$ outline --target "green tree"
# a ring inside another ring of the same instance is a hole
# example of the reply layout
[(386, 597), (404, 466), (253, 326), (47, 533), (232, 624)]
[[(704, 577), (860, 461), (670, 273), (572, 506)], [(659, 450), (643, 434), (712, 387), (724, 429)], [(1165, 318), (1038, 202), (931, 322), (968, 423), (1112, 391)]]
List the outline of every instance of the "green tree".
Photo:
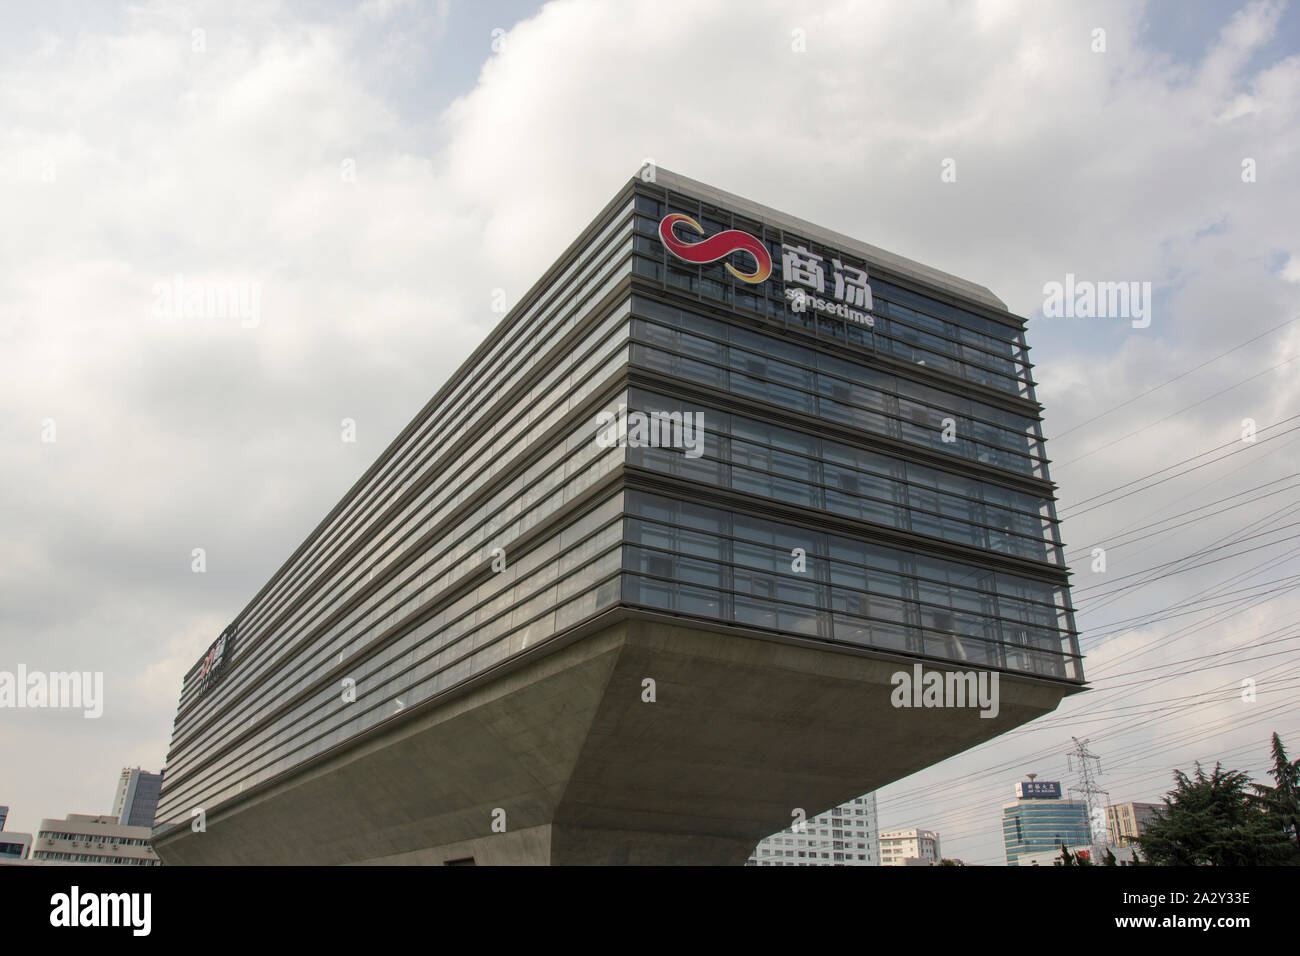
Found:
[(1275, 731), (1271, 739), (1271, 751), (1275, 766), (1268, 772), (1274, 779), (1274, 787), (1257, 784), (1253, 786), (1257, 800), (1268, 814), (1300, 852), (1300, 759), (1289, 760), (1280, 737)]
[(1066, 845), (1062, 842), (1061, 847), (1062, 854), (1060, 858), (1062, 866), (1090, 866), (1093, 864), (1084, 850), (1077, 853), (1071, 853)]
[(1249, 776), (1245, 772), (1224, 770), (1218, 762), (1208, 777), (1197, 761), (1194, 776), (1189, 777), (1179, 769), (1174, 772), (1176, 787), (1164, 797), (1165, 807), (1137, 842), (1149, 862), (1158, 865), (1200, 865), (1233, 866), (1265, 865), (1292, 862), (1295, 857), (1290, 841), (1278, 823), (1278, 818), (1267, 813), (1262, 803), (1254, 797)]
[(1116, 858), (1111, 849), (1107, 846), (1103, 861), (1103, 865), (1113, 867), (1118, 865)]

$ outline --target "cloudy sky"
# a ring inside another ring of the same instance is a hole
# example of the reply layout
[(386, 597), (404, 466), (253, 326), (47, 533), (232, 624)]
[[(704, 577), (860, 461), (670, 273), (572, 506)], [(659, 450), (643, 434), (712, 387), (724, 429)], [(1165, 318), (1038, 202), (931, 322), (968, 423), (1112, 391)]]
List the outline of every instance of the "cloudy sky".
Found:
[[(0, 48), (0, 670), (103, 670), (107, 708), (98, 721), (55, 711), (0, 711), (0, 803), (12, 806), (9, 829), (34, 832), (41, 817), (108, 810), (120, 767), (162, 765), (183, 673), (491, 327), (493, 289), (515, 302), (645, 159), (991, 287), (1029, 326), (1093, 687), (1035, 725), (881, 791), (881, 825), (939, 829), (945, 855), (1000, 863), (1000, 807), (1025, 772), (1066, 780), (1070, 737), (1090, 738), (1113, 799), (1154, 799), (1168, 788), (1171, 768), (1202, 759), (1260, 772), (1273, 728), (1300, 748), (1298, 612), (1300, 494), (1287, 479), (1300, 470), (1300, 361), (1300, 206), (1300, 12), (1281, 3), (796, 3), (720, 0), (639, 4), (369, 1), (357, 3), (42, 3), (7, 13)], [(1044, 286), (1066, 278), (1152, 283), (1152, 320), (1043, 317)], [(157, 290), (177, 277), (258, 289), (257, 322), (168, 316)], [(341, 419), (357, 421), (357, 442), (340, 442)], [(1092, 548), (1107, 547), (1106, 571), (1093, 571)], [(192, 573), (193, 549), (205, 550), (206, 573)], [(1256, 701), (1241, 700), (1242, 679), (1256, 680)]]

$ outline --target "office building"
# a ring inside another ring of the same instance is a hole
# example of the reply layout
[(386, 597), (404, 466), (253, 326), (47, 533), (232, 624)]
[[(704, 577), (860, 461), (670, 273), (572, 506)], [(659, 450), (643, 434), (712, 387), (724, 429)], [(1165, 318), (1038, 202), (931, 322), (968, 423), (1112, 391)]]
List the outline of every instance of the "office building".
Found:
[[(1084, 685), (1023, 322), (985, 288), (701, 183), (659, 170), (628, 182), (205, 651), (183, 680), (154, 831), (159, 855), (175, 863), (352, 862), (741, 863), (798, 808), (819, 814), (1047, 713)], [(968, 677), (996, 690), (996, 707), (974, 708)], [(201, 809), (207, 833), (189, 826)]]
[(746, 865), (769, 866), (877, 866), (880, 861), (877, 837), (875, 793), (870, 793), (796, 824), (759, 842)]
[(1161, 804), (1129, 802), (1106, 806), (1106, 818), (1109, 843), (1116, 846), (1124, 846), (1133, 842), (1137, 837), (1141, 836), (1164, 808)]
[(1059, 854), (1062, 845), (1088, 847), (1094, 843), (1087, 804), (1061, 798), (1060, 782), (1032, 780), (1017, 784), (1017, 801), (1003, 805), (1002, 821), (1005, 850), (1008, 866), (1018, 866), (1022, 857), (1054, 850)]
[(162, 863), (150, 845), (150, 831), (148, 827), (121, 825), (114, 815), (69, 814), (64, 820), (42, 819), (29, 857), (34, 861), (103, 865), (155, 866)]
[(152, 827), (162, 781), (162, 775), (143, 771), (139, 768), (123, 768), (118, 784), (113, 805), (113, 815), (122, 825)]
[(917, 828), (910, 828), (880, 832), (880, 853), (881, 865), (892, 866), (927, 865), (938, 865), (941, 859), (939, 836), (933, 831)]

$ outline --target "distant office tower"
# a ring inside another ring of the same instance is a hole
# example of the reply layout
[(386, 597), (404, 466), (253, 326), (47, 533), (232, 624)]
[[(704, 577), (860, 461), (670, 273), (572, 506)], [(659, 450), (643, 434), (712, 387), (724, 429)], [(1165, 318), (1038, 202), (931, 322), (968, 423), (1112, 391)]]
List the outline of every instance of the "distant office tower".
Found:
[[(740, 863), (799, 806), (818, 814), (1047, 714), (1084, 683), (1024, 322), (986, 288), (658, 167), (631, 178), (249, 602), (192, 665), (181, 688), (156, 822), (156, 847), (167, 862), (200, 864), (353, 863)], [(200, 835), (190, 827), (194, 807), (221, 821)], [(796, 170), (777, 195), (805, 200)], [(979, 686), (998, 688), (988, 707), (973, 700)]]
[(881, 865), (892, 866), (925, 865), (937, 865), (941, 858), (938, 834), (932, 831), (916, 828), (882, 831), (879, 836)]
[(1127, 802), (1106, 806), (1106, 818), (1109, 843), (1116, 846), (1127, 845), (1143, 834), (1156, 817), (1157, 813), (1164, 808), (1161, 804)]
[(113, 806), (113, 815), (121, 825), (152, 827), (162, 782), (162, 774), (156, 774), (136, 768), (124, 768), (121, 773)]
[(757, 846), (746, 865), (775, 866), (821, 865), (826, 866), (879, 866), (876, 799), (873, 792), (811, 818), (797, 828), (792, 827), (764, 839)]
[(0, 831), (3, 831), (9, 808), (6, 806), (0, 805)]
[(31, 860), (104, 865), (136, 865), (151, 866), (162, 865), (149, 843), (150, 831), (149, 827), (121, 825), (114, 816), (69, 814), (65, 820), (43, 819), (31, 851)]
[(1061, 799), (1061, 787), (1058, 781), (1031, 781), (1017, 783), (1017, 801), (1003, 805), (1003, 833), (1008, 866), (1018, 866), (1020, 857), (1060, 848), (1062, 844), (1069, 846), (1089, 846), (1094, 843), (1087, 803)]

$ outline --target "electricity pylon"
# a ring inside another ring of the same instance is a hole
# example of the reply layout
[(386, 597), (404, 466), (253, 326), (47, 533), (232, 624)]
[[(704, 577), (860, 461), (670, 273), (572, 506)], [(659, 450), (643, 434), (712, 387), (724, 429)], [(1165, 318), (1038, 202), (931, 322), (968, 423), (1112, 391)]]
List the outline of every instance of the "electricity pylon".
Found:
[[(1095, 843), (1107, 844), (1108, 840), (1104, 809), (1109, 802), (1109, 793), (1098, 785), (1097, 778), (1101, 774), (1100, 759), (1097, 755), (1090, 753), (1087, 748), (1088, 739), (1080, 740), (1076, 737), (1072, 737), (1075, 747), (1067, 755), (1070, 770), (1079, 773), (1079, 782), (1068, 790), (1072, 796), (1076, 793), (1081, 795), (1088, 808), (1089, 829)], [(1101, 839), (1097, 838), (1098, 828), (1098, 813), (1099, 809), (1101, 818)]]

